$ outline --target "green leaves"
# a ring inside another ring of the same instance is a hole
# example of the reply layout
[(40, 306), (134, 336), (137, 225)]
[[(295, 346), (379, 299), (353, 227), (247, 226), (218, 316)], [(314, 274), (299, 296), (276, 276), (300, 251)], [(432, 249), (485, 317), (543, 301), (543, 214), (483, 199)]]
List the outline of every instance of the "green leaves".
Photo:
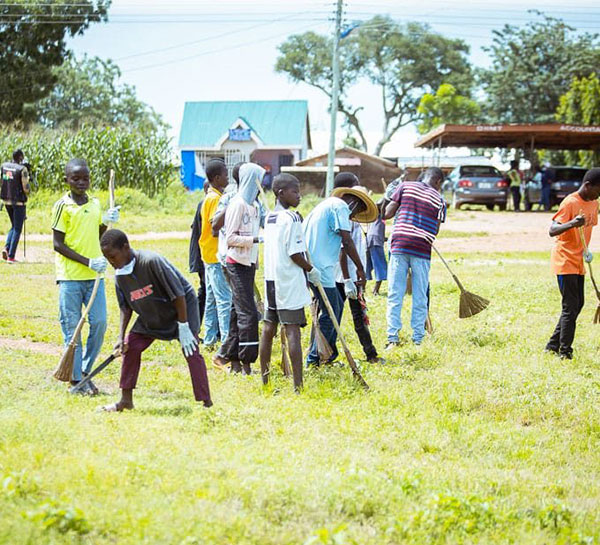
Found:
[(419, 132), (425, 133), (441, 124), (448, 123), (470, 123), (475, 121), (480, 113), (481, 109), (479, 104), (475, 101), (465, 96), (459, 94), (454, 86), (448, 83), (443, 83), (438, 89), (435, 94), (427, 93), (423, 95), (417, 108), (422, 120), (418, 125)]

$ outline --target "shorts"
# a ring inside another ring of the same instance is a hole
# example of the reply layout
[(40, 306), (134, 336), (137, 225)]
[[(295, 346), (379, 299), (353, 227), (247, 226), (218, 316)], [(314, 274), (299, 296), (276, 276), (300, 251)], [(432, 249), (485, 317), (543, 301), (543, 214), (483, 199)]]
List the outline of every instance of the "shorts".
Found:
[(283, 325), (299, 325), (301, 328), (307, 325), (304, 308), (293, 310), (283, 310), (268, 308), (265, 312), (264, 321), (276, 324), (280, 323)]
[(381, 246), (374, 246), (369, 249), (367, 263), (367, 280), (372, 280), (372, 273), (374, 270), (374, 276), (376, 281), (383, 281), (387, 280), (387, 265), (384, 248)]

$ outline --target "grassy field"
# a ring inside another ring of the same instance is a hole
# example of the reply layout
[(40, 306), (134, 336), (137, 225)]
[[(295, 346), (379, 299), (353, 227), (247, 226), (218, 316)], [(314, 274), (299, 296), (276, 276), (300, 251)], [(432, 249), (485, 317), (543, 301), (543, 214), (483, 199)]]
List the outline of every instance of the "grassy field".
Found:
[[(264, 390), (258, 376), (240, 377), (209, 370), (214, 407), (208, 410), (194, 404), (187, 368), (176, 343), (156, 343), (146, 354), (133, 412), (115, 415), (97, 413), (95, 409), (118, 395), (118, 363), (108, 368), (97, 382), (105, 394), (98, 398), (69, 397), (64, 386), (50, 378), (61, 352), (57, 310), (57, 293), (48, 243), (31, 243), (36, 263), (0, 266), (0, 332), (5, 342), (0, 347), (0, 543), (12, 544), (315, 544), (443, 544), (468, 543), (588, 544), (600, 542), (600, 387), (598, 329), (591, 324), (595, 303), (590, 289), (575, 343), (575, 360), (565, 362), (541, 352), (559, 313), (559, 297), (543, 253), (448, 255), (467, 288), (492, 300), (490, 308), (473, 319), (458, 321), (458, 291), (438, 260), (432, 265), (432, 318), (436, 331), (418, 350), (408, 342), (386, 355), (387, 366), (361, 364), (372, 391), (364, 393), (353, 381), (346, 365), (306, 373), (306, 390), (298, 396), (280, 372), (277, 346), (273, 386)], [(140, 241), (137, 246), (161, 251), (183, 271), (187, 270), (187, 242), (183, 240)], [(385, 339), (385, 298), (368, 297), (375, 344), (383, 350)], [(112, 284), (108, 279), (109, 325), (104, 353), (108, 353), (116, 335), (118, 315)], [(343, 326), (356, 357), (364, 357), (348, 320)], [(5, 339), (24, 337), (33, 343), (16, 349)]]

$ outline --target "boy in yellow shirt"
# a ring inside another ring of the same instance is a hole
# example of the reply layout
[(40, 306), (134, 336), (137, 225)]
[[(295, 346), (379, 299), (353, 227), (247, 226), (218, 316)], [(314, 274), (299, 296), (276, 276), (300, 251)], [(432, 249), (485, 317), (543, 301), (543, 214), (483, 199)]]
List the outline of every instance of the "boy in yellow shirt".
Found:
[[(119, 208), (110, 208), (103, 215), (98, 199), (89, 197), (87, 191), (90, 185), (90, 172), (84, 159), (73, 159), (66, 164), (65, 179), (71, 190), (55, 203), (52, 218), (53, 244), (55, 252), (56, 278), (59, 288), (59, 317), (65, 345), (69, 343), (80, 319), (83, 307), (89, 303), (96, 276), (106, 271), (107, 263), (100, 249), (100, 238), (106, 229), (108, 223), (116, 223), (119, 218)], [(101, 279), (97, 294), (89, 313), (89, 333), (84, 349), (80, 338), (77, 343), (74, 359), (73, 374), (71, 384), (75, 385), (90, 371), (103, 343), (107, 319), (104, 280)], [(96, 394), (98, 389), (89, 381), (85, 394)]]
[(573, 359), (572, 343), (574, 339), (577, 318), (584, 304), (584, 283), (585, 273), (584, 260), (591, 263), (592, 257), (591, 252), (585, 252), (579, 231), (582, 227), (586, 247), (591, 239), (592, 229), (598, 222), (598, 199), (600, 195), (600, 168), (595, 168), (586, 172), (579, 190), (567, 196), (562, 202), (553, 218), (549, 233), (551, 237), (557, 237), (551, 256), (552, 269), (557, 278), (562, 298), (562, 312), (555, 330), (546, 346), (547, 351), (557, 353), (561, 358)]

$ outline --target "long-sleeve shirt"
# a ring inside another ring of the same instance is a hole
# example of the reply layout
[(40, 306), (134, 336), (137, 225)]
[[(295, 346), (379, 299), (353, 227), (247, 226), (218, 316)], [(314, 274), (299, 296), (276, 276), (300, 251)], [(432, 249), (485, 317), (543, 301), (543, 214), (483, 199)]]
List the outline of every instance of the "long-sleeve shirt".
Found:
[(238, 194), (231, 201), (227, 209), (225, 220), (225, 236), (227, 244), (227, 259), (243, 265), (249, 266), (258, 262), (258, 244), (254, 242), (254, 238), (258, 236), (260, 225), (260, 219), (258, 207), (254, 204), (250, 205), (245, 202)]

